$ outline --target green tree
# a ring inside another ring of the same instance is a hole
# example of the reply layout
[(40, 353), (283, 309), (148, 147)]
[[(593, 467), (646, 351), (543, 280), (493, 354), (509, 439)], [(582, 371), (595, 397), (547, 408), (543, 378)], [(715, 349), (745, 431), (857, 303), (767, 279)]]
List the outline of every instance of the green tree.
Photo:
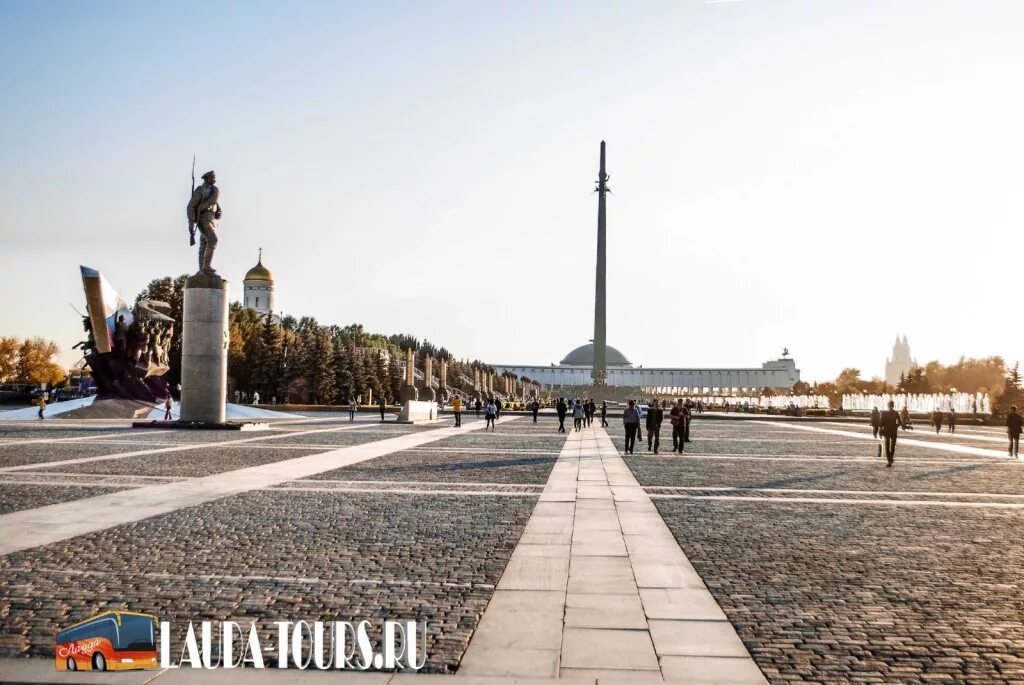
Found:
[(284, 361), (283, 357), (284, 347), (284, 335), (279, 324), (274, 322), (270, 315), (264, 318), (259, 341), (252, 353), (252, 370), (251, 381), (252, 389), (268, 400), (277, 395), (279, 385), (283, 378)]
[(1019, 368), (1019, 361), (1008, 371), (1005, 378), (1004, 387), (992, 400), (992, 412), (994, 417), (1005, 417), (1009, 412), (1010, 406), (1017, 406), (1019, 410), (1024, 407), (1024, 389)]

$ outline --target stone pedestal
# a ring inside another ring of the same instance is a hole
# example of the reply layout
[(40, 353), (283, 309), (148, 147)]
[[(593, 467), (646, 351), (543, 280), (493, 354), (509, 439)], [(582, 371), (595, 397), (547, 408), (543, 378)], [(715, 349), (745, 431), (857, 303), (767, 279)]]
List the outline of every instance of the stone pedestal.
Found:
[(180, 415), (181, 421), (192, 422), (224, 423), (227, 385), (228, 317), (228, 282), (218, 276), (199, 273), (186, 280), (184, 292)]
[(437, 420), (437, 406), (435, 402), (431, 402), (415, 401), (411, 400), (404, 404), (399, 414), (397, 421), (399, 423), (425, 423)]

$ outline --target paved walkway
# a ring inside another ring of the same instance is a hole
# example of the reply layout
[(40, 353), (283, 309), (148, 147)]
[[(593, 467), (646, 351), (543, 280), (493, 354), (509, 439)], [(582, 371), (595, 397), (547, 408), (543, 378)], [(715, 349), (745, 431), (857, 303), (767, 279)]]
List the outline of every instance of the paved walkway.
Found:
[[(150, 485), (134, 489), (0, 515), (0, 556), (163, 514), (228, 496), (272, 486), (321, 473), (482, 428), (485, 422), (471, 420), (461, 428), (445, 428), (336, 449), (302, 457), (181, 481)], [(128, 456), (214, 446), (218, 443), (194, 443), (182, 446), (63, 461), (47, 462), (44, 466), (122, 458)], [(276, 436), (261, 436), (230, 441), (236, 443), (289, 437), (289, 433)], [(310, 430), (305, 434), (345, 430), (357, 426)], [(3, 472), (17, 471), (24, 467), (10, 467)], [(29, 468), (39, 468), (41, 464), (30, 464)]]
[(602, 428), (596, 427), (570, 433), (545, 488), (463, 658), (457, 676), (554, 677), (588, 679), (622, 678), (626, 682), (676, 680), (692, 683), (762, 683), (766, 681), (733, 628)]

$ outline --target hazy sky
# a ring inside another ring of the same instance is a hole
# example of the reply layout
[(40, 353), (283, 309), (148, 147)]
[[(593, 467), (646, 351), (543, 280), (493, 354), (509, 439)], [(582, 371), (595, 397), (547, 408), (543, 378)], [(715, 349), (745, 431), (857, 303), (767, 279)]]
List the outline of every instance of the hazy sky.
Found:
[(552, 363), (592, 337), (598, 141), (609, 143), (608, 341), (643, 366), (757, 366), (789, 346), (805, 379), (822, 380), (851, 365), (878, 376), (897, 333), (906, 333), (918, 360), (1001, 354), (1012, 360), (1024, 357), (1021, 279), (1024, 181), (1024, 3), (1019, 0), (781, 0), (636, 2), (230, 3), (2, 2), (0, 15), (0, 334), (44, 335), (68, 348), (80, 338), (80, 322), (67, 303), (84, 308), (78, 264), (99, 268), (129, 301), (151, 278), (196, 270), (184, 214), (193, 152), (201, 172), (216, 168), (225, 208), (215, 265), (240, 300), (242, 279), (262, 245), (282, 312), (384, 332), (407, 332), (493, 363)]

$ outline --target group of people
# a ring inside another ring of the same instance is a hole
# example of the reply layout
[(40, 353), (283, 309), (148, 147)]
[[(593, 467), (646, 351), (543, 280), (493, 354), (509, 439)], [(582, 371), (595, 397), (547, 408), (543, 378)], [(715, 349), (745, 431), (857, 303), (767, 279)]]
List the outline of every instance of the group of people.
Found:
[[(631, 399), (623, 412), (623, 422), (625, 430), (625, 454), (634, 454), (636, 438), (642, 439), (641, 419), (647, 431), (648, 452), (658, 455), (660, 446), (660, 434), (665, 414), (665, 410), (658, 400), (653, 398), (645, 414), (641, 405)], [(669, 414), (670, 422), (672, 427), (673, 453), (684, 454), (685, 442), (690, 442), (689, 432), (692, 415), (690, 402), (679, 399), (671, 407)], [(665, 406), (671, 404), (666, 401)]]
[[(874, 438), (883, 437), (884, 450), (888, 468), (893, 466), (897, 437), (899, 429), (913, 430), (909, 412), (906, 407), (897, 413), (894, 401), (888, 401), (888, 410), (881, 412), (875, 407), (871, 413), (871, 424)], [(1019, 449), (1020, 437), (1024, 429), (1024, 420), (1015, 405), (1010, 408), (1006, 421), (1007, 434), (1009, 439), (1008, 456), (1019, 459)], [(931, 418), (937, 434), (942, 430), (944, 413), (936, 409), (932, 414)], [(949, 411), (945, 416), (949, 432), (954, 434), (956, 425), (956, 411)], [(879, 445), (879, 452), (881, 453), (883, 445)]]
[[(558, 432), (565, 433), (565, 421), (568, 415), (572, 413), (574, 431), (579, 431), (591, 425), (595, 416), (599, 413), (602, 427), (607, 427), (607, 402), (602, 402), (599, 408), (593, 399), (585, 399), (575, 398), (569, 403), (566, 398), (560, 397), (557, 401), (555, 407), (559, 422)], [(534, 418), (535, 423), (539, 406), (535, 401)]]

